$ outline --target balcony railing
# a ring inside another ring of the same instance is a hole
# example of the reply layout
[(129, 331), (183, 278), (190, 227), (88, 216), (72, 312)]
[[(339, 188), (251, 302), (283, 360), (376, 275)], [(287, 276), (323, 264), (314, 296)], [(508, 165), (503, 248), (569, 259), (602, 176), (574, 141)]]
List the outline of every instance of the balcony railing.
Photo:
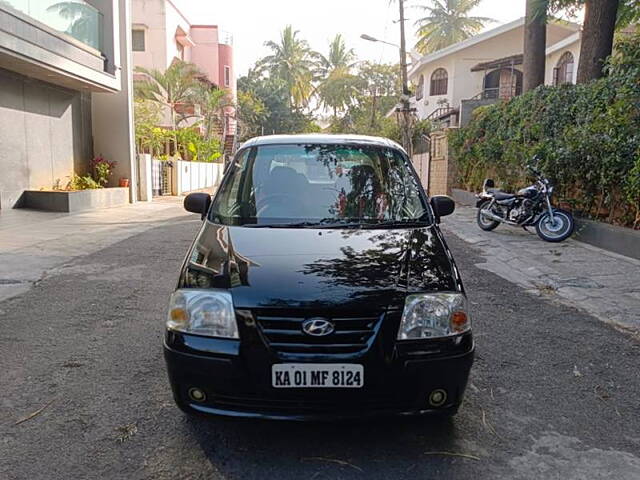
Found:
[(230, 32), (223, 30), (219, 30), (218, 36), (219, 38), (219, 43), (231, 46), (233, 45), (233, 36)]
[(1, 0), (0, 8), (7, 5), (18, 11), (23, 13), (53, 29), (64, 33), (89, 46), (101, 51), (103, 47), (103, 16), (101, 12), (83, 0)]

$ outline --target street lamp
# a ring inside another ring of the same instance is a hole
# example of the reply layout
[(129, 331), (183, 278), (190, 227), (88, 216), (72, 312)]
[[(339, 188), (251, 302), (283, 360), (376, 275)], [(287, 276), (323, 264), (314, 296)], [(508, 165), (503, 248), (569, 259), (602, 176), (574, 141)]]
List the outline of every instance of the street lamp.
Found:
[(367, 34), (363, 34), (359, 37), (362, 39), (373, 42), (377, 42), (382, 43), (398, 48), (400, 48), (400, 46), (396, 44), (383, 40), (378, 39)]
[[(360, 38), (367, 41), (383, 43), (394, 47), (400, 49), (401, 47), (397, 44), (376, 38), (367, 34), (361, 34)], [(411, 58), (412, 64), (416, 63), (423, 57), (419, 53), (414, 50), (411, 50), (405, 53)]]

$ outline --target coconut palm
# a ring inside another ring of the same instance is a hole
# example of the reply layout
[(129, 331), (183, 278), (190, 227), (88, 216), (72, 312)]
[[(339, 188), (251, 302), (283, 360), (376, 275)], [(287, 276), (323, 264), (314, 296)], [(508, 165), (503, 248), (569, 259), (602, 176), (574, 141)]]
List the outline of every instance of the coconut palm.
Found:
[(329, 46), (329, 52), (328, 57), (317, 53), (318, 61), (318, 69), (321, 76), (329, 76), (331, 72), (337, 69), (351, 69), (355, 64), (356, 55), (353, 49), (348, 49), (344, 40), (341, 34), (337, 34), (331, 42)]
[(136, 98), (147, 100), (163, 105), (170, 110), (171, 120), (171, 127), (175, 130), (182, 121), (186, 120), (188, 115), (182, 113), (180, 119), (176, 119), (176, 105), (192, 103), (200, 86), (200, 79), (202, 74), (194, 64), (177, 60), (163, 72), (156, 69), (136, 68), (136, 72), (145, 74), (146, 78), (135, 82), (135, 90)]
[(332, 110), (335, 118), (339, 112), (347, 108), (351, 105), (358, 93), (361, 81), (350, 72), (354, 65), (355, 55), (354, 50), (347, 48), (342, 35), (337, 34), (330, 43), (328, 56), (318, 54), (317, 68), (318, 78), (321, 79), (317, 87), (317, 92), (323, 107)]
[(436, 51), (458, 42), (462, 41), (478, 33), (487, 23), (496, 21), (486, 17), (469, 16), (469, 12), (480, 4), (482, 0), (432, 0), (432, 6), (419, 6), (415, 7), (426, 12), (426, 16), (417, 20), (415, 24), (418, 28), (416, 34), (418, 38), (415, 49), (424, 54)]
[(298, 36), (299, 32), (294, 30), (290, 24), (281, 33), (279, 43), (271, 41), (264, 43), (273, 53), (259, 61), (259, 68), (269, 70), (270, 76), (283, 80), (288, 87), (290, 94), (290, 104), (296, 111), (307, 106), (312, 93), (313, 70), (315, 62), (316, 54), (312, 51), (307, 42)]

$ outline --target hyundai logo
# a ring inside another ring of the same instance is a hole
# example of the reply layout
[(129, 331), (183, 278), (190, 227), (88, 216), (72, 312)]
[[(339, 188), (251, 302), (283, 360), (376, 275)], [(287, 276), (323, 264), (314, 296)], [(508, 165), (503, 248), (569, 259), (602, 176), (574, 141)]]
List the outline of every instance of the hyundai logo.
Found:
[(302, 330), (307, 334), (313, 336), (325, 336), (333, 333), (335, 329), (333, 323), (326, 319), (322, 318), (311, 318), (306, 320), (302, 324)]

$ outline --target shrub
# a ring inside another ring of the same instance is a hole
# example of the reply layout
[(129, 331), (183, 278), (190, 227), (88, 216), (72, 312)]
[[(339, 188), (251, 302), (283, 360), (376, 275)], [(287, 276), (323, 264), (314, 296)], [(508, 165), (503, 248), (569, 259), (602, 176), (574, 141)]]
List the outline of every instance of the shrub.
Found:
[(640, 34), (619, 40), (615, 55), (609, 59), (607, 68), (608, 76), (587, 84), (554, 87), (542, 86), (512, 100), (477, 109), (471, 122), (466, 127), (451, 132), (449, 137), (451, 151), (458, 164), (459, 184), (468, 189), (478, 190), (485, 176), (494, 177), (504, 188), (512, 188), (528, 180), (524, 166), (536, 154), (542, 158), (540, 166), (545, 174), (554, 182), (559, 200), (569, 204), (581, 214), (636, 228), (640, 227)]
[(69, 176), (70, 180), (66, 186), (65, 190), (71, 191), (93, 189), (99, 189), (103, 187), (97, 182), (89, 175), (84, 176), (80, 176), (76, 174)]
[(105, 159), (99, 155), (93, 159), (90, 163), (90, 168), (91, 176), (100, 187), (104, 187), (108, 184), (109, 178), (112, 174), (117, 162), (110, 162)]

